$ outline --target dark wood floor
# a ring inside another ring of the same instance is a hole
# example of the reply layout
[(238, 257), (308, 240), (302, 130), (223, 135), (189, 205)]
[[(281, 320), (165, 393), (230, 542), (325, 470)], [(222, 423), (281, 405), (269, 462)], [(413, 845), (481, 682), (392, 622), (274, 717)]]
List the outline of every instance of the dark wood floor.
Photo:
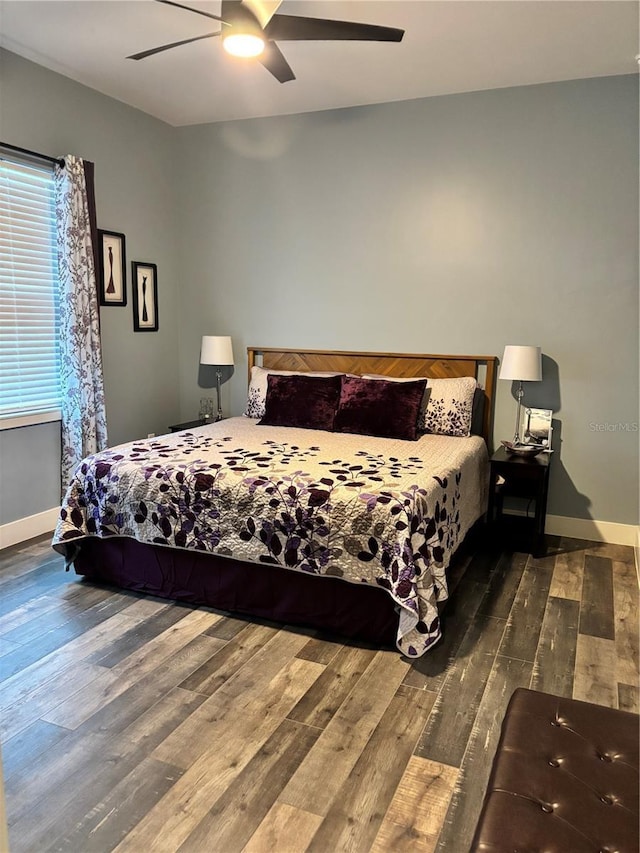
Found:
[(295, 853), (299, 851), (465, 851), (472, 836), (506, 704), (515, 687), (526, 686), (638, 712), (638, 589), (632, 549), (566, 539), (552, 539), (548, 556), (538, 559), (483, 545), (458, 558), (452, 572), (455, 589), (446, 611), (444, 641), (417, 663), (406, 662), (395, 652), (333, 641), (309, 632), (241, 620), (205, 608), (195, 609), (87, 583), (66, 572), (44, 538), (0, 553), (0, 718), (11, 851), (197, 851), (201, 853)]

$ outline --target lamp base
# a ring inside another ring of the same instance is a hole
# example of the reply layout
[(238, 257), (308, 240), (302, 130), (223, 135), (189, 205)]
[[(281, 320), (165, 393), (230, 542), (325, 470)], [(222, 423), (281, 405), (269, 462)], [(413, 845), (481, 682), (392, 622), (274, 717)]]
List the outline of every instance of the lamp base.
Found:
[(521, 380), (517, 393), (517, 398), (518, 400), (513, 444), (517, 446), (522, 443), (520, 436), (521, 408), (523, 395), (524, 393)]
[(222, 373), (219, 367), (216, 371), (216, 380), (217, 402), (217, 415), (215, 419), (216, 422), (223, 420), (223, 415), (221, 405), (221, 381)]

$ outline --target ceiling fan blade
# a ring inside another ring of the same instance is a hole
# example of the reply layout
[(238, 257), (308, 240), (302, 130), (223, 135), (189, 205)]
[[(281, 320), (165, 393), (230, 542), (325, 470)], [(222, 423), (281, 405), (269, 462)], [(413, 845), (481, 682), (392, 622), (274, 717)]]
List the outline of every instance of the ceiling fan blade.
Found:
[(401, 42), (405, 30), (390, 27), (350, 22), (275, 14), (264, 30), (269, 39), (286, 40), (355, 40)]
[(127, 57), (129, 59), (140, 60), (161, 52), (183, 45), (191, 43), (196, 41), (215, 37), (220, 35), (220, 31), (190, 38), (164, 45), (151, 49), (143, 51)]
[(296, 79), (294, 73), (277, 45), (272, 41), (267, 41), (263, 53), (255, 58), (281, 83), (284, 83)]
[(174, 0), (157, 0), (155, 1), (166, 5), (173, 6), (178, 8), (196, 13), (211, 19), (219, 21), (224, 23), (223, 18), (203, 10), (187, 6), (180, 3), (174, 2)]

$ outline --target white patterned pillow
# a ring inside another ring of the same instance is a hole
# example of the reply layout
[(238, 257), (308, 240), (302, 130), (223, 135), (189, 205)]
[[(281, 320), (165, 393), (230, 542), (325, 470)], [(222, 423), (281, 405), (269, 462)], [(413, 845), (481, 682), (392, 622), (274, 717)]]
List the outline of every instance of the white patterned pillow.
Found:
[(458, 378), (430, 378), (427, 383), (428, 397), (423, 428), (430, 433), (454, 436), (469, 436), (471, 432), (471, 427), (474, 397), (478, 382), (472, 377), (460, 377)]
[(268, 374), (287, 375), (304, 375), (314, 377), (327, 377), (340, 375), (340, 372), (321, 372), (287, 371), (283, 370), (267, 369), (254, 365), (251, 369), (251, 375), (248, 393), (245, 417), (261, 419), (265, 416), (265, 406), (268, 384)]

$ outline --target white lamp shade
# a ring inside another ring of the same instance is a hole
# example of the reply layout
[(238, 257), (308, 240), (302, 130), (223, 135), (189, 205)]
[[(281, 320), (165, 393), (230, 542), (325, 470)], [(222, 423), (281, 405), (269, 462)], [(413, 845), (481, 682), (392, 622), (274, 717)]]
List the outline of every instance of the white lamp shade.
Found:
[(200, 363), (204, 364), (221, 366), (224, 365), (233, 365), (234, 361), (231, 336), (203, 336), (201, 346)]
[(531, 346), (506, 345), (501, 363), (499, 377), (501, 379), (521, 381), (542, 381), (541, 347)]

